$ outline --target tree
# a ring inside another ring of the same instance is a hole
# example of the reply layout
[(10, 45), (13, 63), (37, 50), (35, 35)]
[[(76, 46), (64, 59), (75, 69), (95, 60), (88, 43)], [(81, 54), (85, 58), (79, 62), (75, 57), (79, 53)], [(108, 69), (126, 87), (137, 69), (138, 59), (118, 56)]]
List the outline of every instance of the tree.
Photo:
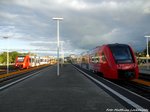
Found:
[(16, 57), (21, 54), (15, 51), (12, 52), (10, 52), (10, 63), (15, 63)]
[(7, 52), (2, 52), (4, 53), (0, 54), (0, 63), (6, 64), (7, 62)]
[[(11, 52), (9, 52), (9, 63), (15, 63), (16, 57), (20, 55), (24, 56), (28, 54), (26, 53), (19, 53), (15, 51)], [(0, 63), (2, 64), (6, 64), (7, 62), (7, 52), (4, 52), (0, 54)]]

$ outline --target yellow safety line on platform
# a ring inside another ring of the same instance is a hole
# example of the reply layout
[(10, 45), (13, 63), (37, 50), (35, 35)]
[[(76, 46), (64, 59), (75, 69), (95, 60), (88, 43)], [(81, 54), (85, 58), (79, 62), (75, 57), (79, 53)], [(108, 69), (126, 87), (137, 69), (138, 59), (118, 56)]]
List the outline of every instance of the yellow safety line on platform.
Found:
[(145, 81), (140, 79), (135, 79), (131, 81), (142, 84), (148, 86), (150, 86), (150, 82), (149, 81)]
[(28, 71), (31, 71), (45, 66), (48, 66), (50, 64), (46, 65), (43, 65), (31, 68), (18, 71), (13, 72), (6, 74), (4, 74), (0, 75), (0, 79), (3, 78), (17, 74), (24, 73)]

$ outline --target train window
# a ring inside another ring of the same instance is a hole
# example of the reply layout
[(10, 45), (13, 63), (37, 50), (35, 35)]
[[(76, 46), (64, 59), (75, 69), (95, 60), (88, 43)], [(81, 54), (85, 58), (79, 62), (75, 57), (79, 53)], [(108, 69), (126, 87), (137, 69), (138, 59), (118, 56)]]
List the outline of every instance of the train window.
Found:
[(92, 61), (94, 64), (94, 57), (92, 55)]
[(102, 61), (106, 61), (106, 58), (104, 53), (102, 53)]
[(99, 63), (99, 57), (97, 57), (99, 56), (95, 57), (95, 63)]
[(99, 53), (95, 53), (95, 63), (99, 63), (100, 61), (99, 57)]
[(125, 46), (121, 45), (123, 46), (119, 45), (121, 46), (110, 46), (110, 48), (115, 59), (116, 63), (129, 63), (133, 62), (133, 60), (131, 52), (128, 46)]
[(85, 58), (83, 56), (82, 61), (84, 64), (85, 62)]
[(23, 62), (24, 60), (24, 56), (19, 56), (18, 58), (18, 62)]
[(34, 60), (36, 59), (32, 58), (32, 63), (36, 61)]

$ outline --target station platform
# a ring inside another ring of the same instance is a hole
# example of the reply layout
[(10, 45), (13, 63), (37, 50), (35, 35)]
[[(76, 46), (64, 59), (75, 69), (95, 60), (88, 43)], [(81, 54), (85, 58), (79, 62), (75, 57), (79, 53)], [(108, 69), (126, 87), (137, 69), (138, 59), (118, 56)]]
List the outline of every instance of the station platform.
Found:
[(0, 92), (0, 112), (104, 112), (110, 109), (124, 109), (126, 108), (122, 105), (112, 97), (91, 81), (86, 77), (78, 71), (71, 65), (67, 64), (60, 68), (60, 76), (56, 76), (56, 66), (52, 66), (47, 68), (44, 72), (42, 72), (31, 77), (8, 88), (1, 91)]
[(146, 74), (150, 75), (150, 66), (148, 66), (144, 65), (146, 66), (142, 65), (144, 66), (140, 65), (139, 68), (139, 73), (144, 74)]
[(150, 69), (139, 69), (139, 73), (144, 74), (150, 75)]

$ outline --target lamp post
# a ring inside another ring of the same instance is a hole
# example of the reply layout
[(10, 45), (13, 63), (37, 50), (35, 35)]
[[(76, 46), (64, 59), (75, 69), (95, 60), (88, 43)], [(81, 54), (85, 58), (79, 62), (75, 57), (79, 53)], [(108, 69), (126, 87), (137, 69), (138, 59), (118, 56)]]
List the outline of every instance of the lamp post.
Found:
[(147, 38), (146, 40), (147, 42), (147, 56), (146, 54), (147, 62), (147, 69), (149, 69), (148, 62), (149, 55), (149, 51), (148, 47), (149, 49), (148, 45), (149, 41), (148, 43), (148, 39), (150, 36), (143, 36)]
[(9, 57), (8, 44), (8, 38), (10, 37), (4, 37), (2, 38), (7, 39), (7, 75), (9, 72)]
[(57, 22), (57, 74), (59, 77), (59, 21), (63, 20), (63, 18), (59, 18), (57, 17), (55, 18), (55, 17), (51, 19), (58, 21)]
[(63, 44), (64, 42), (62, 40), (61, 44), (61, 48), (62, 56), (61, 64), (63, 67), (64, 61), (64, 55)]

